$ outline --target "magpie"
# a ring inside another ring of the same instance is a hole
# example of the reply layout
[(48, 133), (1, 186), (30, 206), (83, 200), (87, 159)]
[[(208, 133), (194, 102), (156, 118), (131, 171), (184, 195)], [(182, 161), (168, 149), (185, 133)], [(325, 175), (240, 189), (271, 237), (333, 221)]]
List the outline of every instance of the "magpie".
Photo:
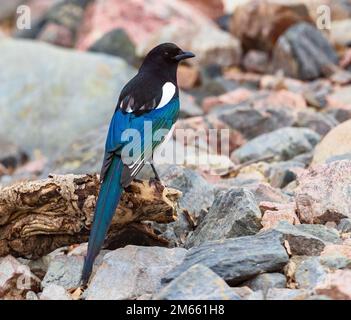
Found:
[[(85, 259), (81, 278), (84, 285), (88, 282), (95, 259), (101, 249), (113, 216), (118, 205), (123, 189), (127, 187), (146, 163), (152, 159), (153, 152), (164, 140), (165, 136), (161, 139), (153, 139), (153, 137), (144, 137), (148, 133), (144, 130), (145, 122), (151, 123), (151, 135), (155, 135), (158, 130), (166, 130), (170, 131), (178, 118), (180, 105), (179, 98), (179, 91), (177, 83), (177, 68), (180, 61), (196, 56), (192, 53), (183, 51), (176, 45), (172, 43), (163, 43), (152, 49), (146, 56), (136, 76), (129, 81), (121, 91), (109, 128), (105, 146), (105, 153), (100, 176), (101, 186), (96, 205), (92, 228), (88, 244), (88, 250)], [(129, 146), (129, 150), (140, 150), (140, 152), (135, 151), (126, 162), (123, 156), (123, 148), (132, 143), (140, 143), (140, 149)], [(132, 141), (125, 139), (124, 132), (129, 129), (136, 130), (140, 135), (140, 140)], [(158, 181), (159, 177), (151, 160), (151, 166)]]

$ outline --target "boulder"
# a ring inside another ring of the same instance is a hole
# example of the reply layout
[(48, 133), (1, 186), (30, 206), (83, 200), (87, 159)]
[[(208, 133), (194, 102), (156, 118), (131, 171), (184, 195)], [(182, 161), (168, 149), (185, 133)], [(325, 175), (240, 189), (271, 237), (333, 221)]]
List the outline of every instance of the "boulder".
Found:
[(164, 287), (154, 298), (154, 300), (241, 300), (239, 296), (226, 284), (226, 282), (210, 269), (202, 264), (195, 264)]
[(87, 290), (84, 294), (85, 299), (90, 300), (115, 300), (134, 299), (139, 296), (146, 294), (153, 294), (160, 290), (161, 282), (161, 278), (169, 271), (177, 265), (181, 263), (187, 251), (182, 248), (175, 248), (171, 249), (159, 247), (146, 247), (129, 245), (123, 248), (118, 249), (107, 254), (104, 258), (102, 263), (98, 268), (91, 280)]
[(320, 136), (312, 130), (305, 128), (297, 128), (288, 127), (279, 129), (269, 133), (263, 134), (251, 140), (244, 145), (232, 153), (241, 162), (260, 159), (260, 158), (272, 156), (277, 160), (288, 160), (300, 154), (311, 151), (320, 140)]
[(297, 181), (298, 185), (295, 191), (295, 196), (297, 207), (297, 211), (302, 223), (325, 223), (329, 221), (339, 223), (342, 218), (350, 218), (350, 196), (348, 187), (351, 183), (350, 179), (351, 175), (351, 160), (341, 160), (326, 164), (313, 166), (299, 177)]
[(320, 142), (316, 147), (314, 153), (313, 160), (312, 164), (322, 164), (326, 162), (330, 158), (346, 154), (351, 153), (351, 120), (349, 120), (340, 124), (331, 130)]
[(261, 228), (261, 213), (253, 194), (248, 190), (241, 188), (232, 188), (217, 195), (209, 211), (198, 226), (192, 235), (187, 238), (186, 247), (197, 246), (209, 240), (220, 240), (256, 234)]
[(230, 285), (235, 285), (251, 278), (261, 273), (280, 271), (288, 261), (288, 256), (282, 243), (283, 239), (281, 234), (275, 231), (271, 231), (259, 235), (242, 237), (217, 241), (211, 241), (201, 244), (200, 246), (191, 248), (185, 257), (184, 261), (163, 277), (163, 283), (168, 283), (195, 264), (199, 263), (205, 265), (220, 276)]
[(254, 49), (258, 49), (266, 51), (272, 50), (278, 38), (282, 34), (291, 26), (299, 22), (305, 21), (312, 23), (308, 10), (304, 4), (294, 3), (284, 1), (266, 0), (255, 0), (253, 1), (248, 1), (236, 8), (232, 17), (230, 28), (231, 32), (241, 40), (245, 50)]
[(338, 64), (338, 57), (334, 49), (320, 31), (312, 25), (305, 23), (300, 23), (291, 27), (283, 34), (279, 38), (273, 50), (273, 59), (272, 63), (274, 71), (282, 70), (286, 76), (305, 80), (312, 80), (324, 75), (329, 75), (332, 73), (334, 65)]
[[(126, 82), (135, 74), (135, 70), (128, 66), (123, 60), (103, 55), (92, 54), (66, 50), (41, 43), (20, 40), (0, 39), (0, 48), (2, 55), (0, 67), (3, 71), (0, 76), (0, 80), (3, 84), (0, 89), (0, 111), (2, 115), (0, 119), (0, 135), (5, 135), (9, 140), (16, 141), (19, 146), (25, 146), (25, 151), (41, 150), (45, 154), (61, 153), (62, 149), (86, 132), (109, 122), (114, 109), (119, 92)], [(28, 73), (29, 77), (22, 77), (23, 69)], [(18, 121), (21, 121), (21, 130), (18, 130)], [(25, 57), (21, 52), (26, 52)], [(41, 62), (45, 59), (45, 65)]]

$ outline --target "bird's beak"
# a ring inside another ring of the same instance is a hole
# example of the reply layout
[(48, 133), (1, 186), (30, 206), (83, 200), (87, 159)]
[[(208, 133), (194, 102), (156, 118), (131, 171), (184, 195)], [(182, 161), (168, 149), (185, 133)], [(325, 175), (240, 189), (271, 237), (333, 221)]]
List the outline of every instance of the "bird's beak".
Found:
[(196, 57), (194, 56), (196, 55), (191, 52), (184, 52), (174, 57), (175, 60), (178, 61), (184, 60), (186, 59)]

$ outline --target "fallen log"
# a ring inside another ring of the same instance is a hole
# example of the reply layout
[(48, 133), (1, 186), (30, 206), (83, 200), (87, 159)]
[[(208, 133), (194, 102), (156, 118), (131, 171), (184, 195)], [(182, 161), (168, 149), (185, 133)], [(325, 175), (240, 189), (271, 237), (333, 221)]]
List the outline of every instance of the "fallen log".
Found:
[[(0, 190), (0, 257), (10, 254), (16, 257), (20, 256), (31, 259), (36, 259), (60, 247), (84, 242), (88, 240), (89, 232), (92, 222), (95, 205), (100, 185), (98, 175), (52, 175), (47, 179), (18, 183)], [(167, 241), (154, 234), (151, 229), (140, 223), (144, 221), (154, 221), (160, 223), (168, 223), (176, 220), (176, 203), (181, 193), (177, 190), (165, 187), (155, 181), (140, 181), (136, 180), (125, 191), (122, 196), (107, 237), (107, 243), (113, 243), (114, 247), (122, 246), (136, 238), (143, 244), (147, 244), (149, 238), (151, 244), (167, 245)]]

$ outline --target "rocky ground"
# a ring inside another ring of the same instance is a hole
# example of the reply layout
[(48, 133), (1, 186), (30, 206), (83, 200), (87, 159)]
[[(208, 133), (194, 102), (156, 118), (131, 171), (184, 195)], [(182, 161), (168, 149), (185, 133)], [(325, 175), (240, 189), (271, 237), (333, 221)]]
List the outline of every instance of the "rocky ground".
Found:
[[(183, 165), (159, 164), (163, 183), (181, 191), (177, 221), (167, 224), (147, 223), (164, 242), (163, 246), (143, 246), (130, 242), (127, 246), (107, 247), (98, 255), (90, 285), (84, 290), (78, 286), (87, 243), (74, 243), (33, 260), (29, 255), (0, 256), (0, 299), (61, 300), (94, 299), (168, 299), (297, 300), (351, 299), (351, 48), (351, 2), (341, 0), (295, 1), (243, 1), (233, 7), (234, 1), (138, 1), (120, 2), (116, 0), (96, 1), (18, 0), (6, 2), (0, 13), (0, 113), (0, 185), (3, 189), (16, 182), (44, 178), (50, 173), (95, 173), (100, 169), (107, 126), (120, 90), (134, 74), (142, 56), (157, 42), (172, 41), (198, 54), (192, 65), (181, 65), (179, 72), (182, 106), (178, 128), (187, 128), (195, 135), (199, 129), (228, 129), (230, 137), (230, 156), (224, 156), (211, 151), (211, 162), (199, 165), (192, 164), (190, 154)], [(33, 29), (19, 31), (14, 28), (15, 7), (24, 3), (32, 8)], [(331, 30), (316, 29), (318, 5), (330, 5), (332, 15)], [(8, 214), (2, 210), (0, 189), (0, 242), (16, 249), (16, 240), (4, 238)], [(140, 177), (147, 178), (150, 170), (146, 168)], [(18, 225), (19, 235), (25, 226)]]

